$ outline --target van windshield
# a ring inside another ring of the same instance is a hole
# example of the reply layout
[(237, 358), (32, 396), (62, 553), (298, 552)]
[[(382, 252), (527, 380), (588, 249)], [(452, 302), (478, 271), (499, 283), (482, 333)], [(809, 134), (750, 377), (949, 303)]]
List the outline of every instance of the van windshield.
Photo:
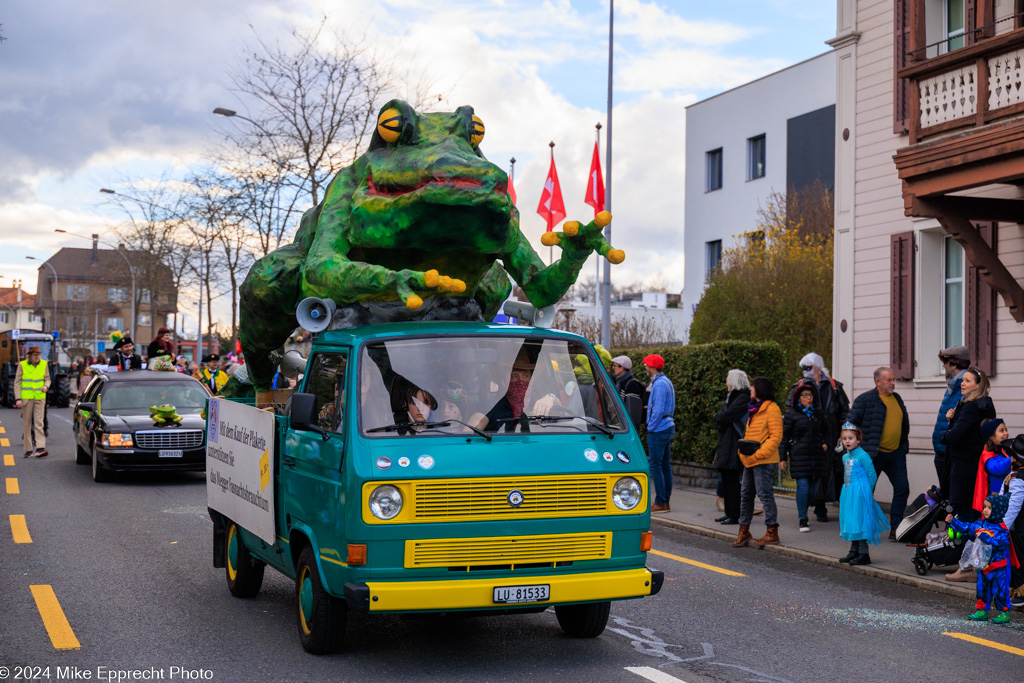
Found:
[(599, 367), (599, 361), (588, 345), (568, 339), (528, 337), (447, 336), (430, 338), (408, 338), (371, 343), (364, 347), (360, 360), (360, 430), (370, 438), (399, 438), (471, 434), (476, 430), (491, 434), (523, 433), (566, 434), (586, 432), (624, 432), (625, 422), (614, 396), (614, 390)]

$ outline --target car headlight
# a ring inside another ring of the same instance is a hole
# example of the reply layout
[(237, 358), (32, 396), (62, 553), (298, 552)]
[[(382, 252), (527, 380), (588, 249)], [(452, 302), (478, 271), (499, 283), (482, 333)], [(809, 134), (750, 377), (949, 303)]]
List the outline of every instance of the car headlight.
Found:
[(133, 447), (133, 439), (131, 433), (111, 433), (102, 435), (102, 446), (110, 448), (128, 448)]
[(403, 499), (400, 490), (394, 486), (390, 485), (382, 485), (373, 490), (369, 497), (369, 508), (373, 515), (379, 519), (384, 520), (388, 520), (392, 519), (400, 513), (403, 505)]
[(626, 511), (631, 510), (639, 504), (642, 498), (643, 493), (642, 488), (638, 481), (632, 477), (622, 477), (614, 484), (612, 492), (612, 498), (615, 505), (620, 509)]

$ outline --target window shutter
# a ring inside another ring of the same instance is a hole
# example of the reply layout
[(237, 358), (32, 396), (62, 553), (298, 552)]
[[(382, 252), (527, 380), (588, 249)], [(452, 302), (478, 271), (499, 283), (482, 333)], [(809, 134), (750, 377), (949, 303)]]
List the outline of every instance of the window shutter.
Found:
[(965, 44), (968, 45), (975, 43), (979, 37), (976, 32), (978, 26), (977, 17), (977, 0), (966, 0), (964, 8), (965, 14), (965, 21), (964, 25), (965, 31)]
[(891, 279), (890, 302), (890, 365), (896, 379), (909, 380), (914, 378), (914, 359), (913, 355), (914, 333), (914, 231), (908, 231), (891, 235)]
[(911, 18), (911, 0), (895, 0), (894, 7), (895, 18), (894, 51), (894, 109), (893, 132), (897, 134), (903, 134), (909, 132), (910, 88), (908, 80), (899, 78), (896, 73), (900, 69), (908, 64), (909, 59), (907, 54), (910, 48)]
[[(971, 349), (971, 356), (975, 366), (990, 377), (995, 374), (996, 300), (996, 293), (983, 278), (978, 268), (970, 264), (967, 269), (965, 319), (965, 331), (966, 345)], [(995, 222), (983, 222), (974, 224), (982, 238), (995, 252), (997, 241), (997, 231)]]

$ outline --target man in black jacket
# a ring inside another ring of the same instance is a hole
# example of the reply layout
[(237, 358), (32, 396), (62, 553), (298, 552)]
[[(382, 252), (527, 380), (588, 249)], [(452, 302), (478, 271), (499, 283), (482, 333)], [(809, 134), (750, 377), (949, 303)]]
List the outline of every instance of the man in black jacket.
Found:
[(875, 389), (861, 394), (855, 399), (848, 415), (848, 420), (861, 428), (864, 438), (860, 445), (871, 457), (877, 474), (886, 473), (893, 488), (893, 498), (890, 510), (890, 540), (895, 540), (895, 530), (903, 518), (909, 494), (909, 486), (906, 457), (909, 449), (909, 416), (900, 395), (895, 393), (895, 381), (893, 371), (887, 367), (879, 367), (874, 373)]
[(638, 429), (643, 422), (643, 397), (645, 393), (645, 388), (635, 377), (632, 372), (632, 360), (627, 356), (622, 355), (612, 359), (610, 370), (615, 379), (615, 386), (626, 408), (635, 429)]

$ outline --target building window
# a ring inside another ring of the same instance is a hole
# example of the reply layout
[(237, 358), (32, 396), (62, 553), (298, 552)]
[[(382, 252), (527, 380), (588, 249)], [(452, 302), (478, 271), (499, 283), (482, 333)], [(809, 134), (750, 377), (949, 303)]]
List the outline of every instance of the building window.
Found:
[(765, 176), (766, 149), (766, 143), (765, 134), (747, 139), (748, 161), (748, 167), (747, 180), (754, 180)]
[(67, 299), (74, 301), (85, 301), (89, 299), (89, 285), (67, 285)]
[(0, 323), (5, 324), (9, 323), (9, 315), (7, 311), (0, 311)]
[(140, 303), (151, 303), (151, 294), (150, 290), (146, 289), (140, 289), (138, 294)]
[(943, 293), (944, 347), (962, 345), (964, 338), (964, 310), (965, 306), (964, 283), (964, 251), (962, 246), (947, 235), (944, 240), (943, 277), (944, 286)]
[(138, 314), (137, 319), (137, 325), (145, 327), (152, 325), (152, 318), (151, 314)]
[(720, 148), (706, 153), (706, 192), (714, 191), (722, 188), (723, 184), (723, 150)]
[(29, 323), (42, 323), (42, 316), (34, 312), (30, 312), (28, 319)]
[(965, 21), (964, 0), (945, 0), (945, 10), (944, 14), (945, 30), (945, 39), (947, 51), (951, 51), (964, 47), (965, 43)]
[(706, 243), (706, 279), (709, 279), (719, 271), (721, 265), (722, 251), (722, 240), (714, 240)]
[(88, 316), (79, 316), (69, 315), (66, 319), (67, 336), (79, 336), (89, 331), (92, 322)]
[(124, 287), (108, 287), (108, 301), (113, 302), (128, 302), (128, 290)]
[(103, 318), (103, 333), (110, 333), (116, 331), (121, 331), (123, 328), (123, 318), (118, 317)]

